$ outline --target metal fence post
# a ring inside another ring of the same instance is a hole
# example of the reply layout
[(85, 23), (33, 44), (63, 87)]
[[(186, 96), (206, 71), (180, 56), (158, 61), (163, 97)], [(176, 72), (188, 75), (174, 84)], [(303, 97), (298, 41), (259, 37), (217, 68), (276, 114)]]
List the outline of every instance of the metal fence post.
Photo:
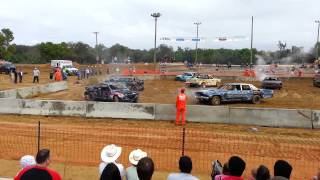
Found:
[(41, 130), (40, 125), (41, 127), (40, 121), (38, 121), (38, 130), (37, 139), (37, 143), (38, 147), (37, 148), (37, 152), (39, 152), (40, 148), (40, 128)]
[(183, 127), (182, 132), (182, 156), (184, 156), (185, 146), (185, 127)]

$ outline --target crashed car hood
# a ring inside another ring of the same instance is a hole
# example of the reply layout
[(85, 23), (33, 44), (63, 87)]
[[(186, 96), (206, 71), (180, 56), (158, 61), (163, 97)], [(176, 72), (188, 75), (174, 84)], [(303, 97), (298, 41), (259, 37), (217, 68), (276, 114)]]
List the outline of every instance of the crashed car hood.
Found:
[(130, 91), (129, 89), (125, 88), (121, 89), (114, 90), (114, 92), (116, 92), (124, 94), (139, 94), (135, 91)]
[(78, 69), (76, 68), (66, 68), (67, 70), (72, 71), (78, 71)]

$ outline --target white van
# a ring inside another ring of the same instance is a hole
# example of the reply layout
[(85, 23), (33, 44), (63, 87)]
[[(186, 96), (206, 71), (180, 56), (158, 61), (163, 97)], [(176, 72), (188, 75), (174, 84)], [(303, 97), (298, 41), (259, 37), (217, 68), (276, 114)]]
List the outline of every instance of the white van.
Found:
[(51, 66), (52, 68), (59, 67), (62, 69), (62, 68), (66, 68), (66, 73), (67, 71), (68, 75), (76, 75), (76, 74), (78, 71), (78, 69), (74, 67), (72, 61), (70, 60), (51, 60)]

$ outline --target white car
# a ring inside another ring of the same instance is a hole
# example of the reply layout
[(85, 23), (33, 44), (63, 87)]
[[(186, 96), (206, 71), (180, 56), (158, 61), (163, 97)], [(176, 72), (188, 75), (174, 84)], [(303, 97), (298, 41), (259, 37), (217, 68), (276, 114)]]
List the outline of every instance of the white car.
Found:
[(197, 76), (196, 76), (186, 80), (186, 86), (193, 87), (202, 87), (204, 88), (209, 86), (213, 87), (211, 86), (217, 86), (221, 83), (221, 79), (216, 78), (210, 75), (199, 75)]
[(62, 67), (65, 68), (67, 73), (69, 74), (67, 75), (76, 75), (78, 71), (78, 69), (72, 66), (67, 65), (67, 66)]

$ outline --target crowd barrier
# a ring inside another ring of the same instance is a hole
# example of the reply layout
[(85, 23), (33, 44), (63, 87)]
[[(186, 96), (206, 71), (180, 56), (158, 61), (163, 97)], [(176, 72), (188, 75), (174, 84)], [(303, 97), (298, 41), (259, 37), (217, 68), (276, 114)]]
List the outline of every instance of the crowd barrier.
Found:
[(39, 94), (43, 94), (55, 92), (64, 90), (68, 89), (68, 85), (66, 81), (61, 81), (63, 82), (56, 82), (43, 85), (27, 87), (15, 89), (0, 91), (0, 98), (20, 99), (22, 98), (31, 97)]
[[(92, 118), (117, 118), (126, 119), (159, 120), (174, 120), (176, 112), (173, 104), (124, 103), (84, 101), (70, 101), (48, 100), (18, 99), (2, 98), (0, 100), (0, 104), (4, 104), (0, 108), (0, 114), (15, 114), (59, 116), (78, 116)], [(278, 127), (311, 128), (320, 128), (320, 110), (298, 109), (286, 109), (264, 108), (240, 108), (224, 106), (187, 105), (187, 121), (194, 122), (217, 123), (232, 124), (255, 125), (259, 126)]]

